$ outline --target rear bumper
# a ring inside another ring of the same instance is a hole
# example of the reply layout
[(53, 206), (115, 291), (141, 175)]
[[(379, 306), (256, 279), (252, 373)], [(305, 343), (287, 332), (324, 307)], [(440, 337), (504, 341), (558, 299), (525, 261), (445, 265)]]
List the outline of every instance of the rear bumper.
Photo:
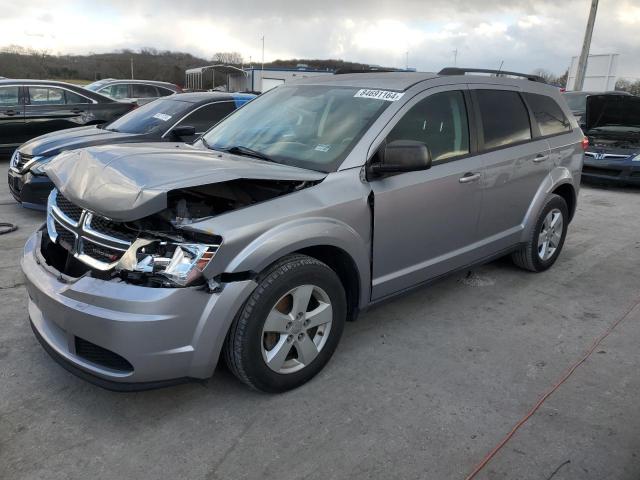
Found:
[(15, 199), (25, 207), (41, 210), (45, 210), (48, 196), (51, 191), (55, 186), (47, 176), (36, 176), (28, 172), (24, 174), (19, 174), (9, 169), (8, 176), (8, 183), (11, 193)]
[[(229, 326), (236, 313), (256, 285), (251, 280), (223, 285), (221, 292), (216, 294), (193, 288), (147, 288), (114, 281), (105, 281), (85, 276), (75, 280), (66, 279), (45, 263), (40, 251), (40, 231), (27, 240), (22, 261), (29, 298), (28, 306), (32, 327), (38, 339), (58, 362), (74, 373), (105, 388), (120, 390), (134, 390), (152, 388), (180, 382), (187, 378), (207, 378), (213, 373)], [(96, 350), (100, 355), (90, 355), (78, 350), (80, 343)], [(110, 362), (114, 358), (121, 362)]]
[(588, 157), (585, 157), (582, 173), (582, 178), (588, 180), (602, 181), (633, 185), (640, 185), (640, 162), (633, 162), (629, 160), (615, 161), (599, 160), (595, 160)]

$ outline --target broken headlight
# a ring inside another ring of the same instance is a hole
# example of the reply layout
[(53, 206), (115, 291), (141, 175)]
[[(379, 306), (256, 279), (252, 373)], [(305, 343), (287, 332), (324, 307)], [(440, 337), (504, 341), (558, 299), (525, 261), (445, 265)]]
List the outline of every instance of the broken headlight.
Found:
[(151, 241), (139, 246), (130, 254), (135, 254), (135, 259), (132, 255), (120, 263), (123, 269), (146, 276), (150, 276), (160, 279), (164, 279), (177, 286), (189, 286), (204, 281), (202, 273), (205, 268), (214, 257), (220, 244), (177, 243), (162, 241)]

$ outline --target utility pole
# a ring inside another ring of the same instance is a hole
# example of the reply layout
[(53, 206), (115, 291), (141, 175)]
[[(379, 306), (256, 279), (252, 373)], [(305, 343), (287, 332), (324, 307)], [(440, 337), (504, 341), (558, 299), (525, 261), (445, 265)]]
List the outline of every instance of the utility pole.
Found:
[(134, 79), (134, 70), (133, 57), (130, 58), (131, 74), (131, 79)]
[(591, 42), (596, 16), (598, 4), (598, 0), (592, 0), (589, 16), (586, 29), (581, 53), (579, 58), (574, 86), (574, 91), (581, 91), (583, 88)]
[(410, 69), (409, 68), (409, 51), (407, 51), (406, 54), (406, 70)]
[(261, 70), (264, 70), (264, 60), (265, 42), (265, 38), (263, 34), (262, 39), (262, 65)]
[(454, 67), (457, 66), (457, 58), (458, 50), (457, 48), (453, 50), (454, 58)]

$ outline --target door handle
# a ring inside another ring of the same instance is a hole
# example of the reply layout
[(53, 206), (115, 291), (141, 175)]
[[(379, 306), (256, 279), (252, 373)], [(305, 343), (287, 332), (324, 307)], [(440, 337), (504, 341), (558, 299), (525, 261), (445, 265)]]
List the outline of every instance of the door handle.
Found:
[(534, 163), (540, 163), (548, 159), (549, 157), (549, 155), (538, 154), (533, 160)]
[(14, 110), (8, 109), (10, 110), (6, 110), (5, 113), (8, 116), (15, 116), (18, 112)]
[(71, 112), (76, 114), (84, 112), (84, 110), (76, 108), (75, 108), (71, 110)]
[(474, 182), (480, 179), (481, 175), (478, 173), (468, 172), (463, 176), (459, 178), (459, 183), (464, 183), (462, 184)]

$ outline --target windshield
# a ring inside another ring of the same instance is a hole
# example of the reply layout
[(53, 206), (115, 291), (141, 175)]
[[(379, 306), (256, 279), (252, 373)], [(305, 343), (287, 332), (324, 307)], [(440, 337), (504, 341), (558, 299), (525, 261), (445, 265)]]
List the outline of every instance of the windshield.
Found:
[(162, 133), (170, 127), (186, 113), (191, 104), (186, 102), (164, 99), (159, 99), (142, 106), (108, 124), (105, 128), (107, 130), (126, 133), (139, 134)]
[(258, 97), (217, 125), (204, 135), (205, 142), (211, 149), (226, 150), (241, 147), (257, 152), (275, 162), (325, 172), (335, 171), (351, 149), (372, 123), (391, 102), (382, 99), (361, 97), (358, 88), (327, 86), (298, 85), (278, 87)]
[(565, 93), (564, 97), (571, 111), (584, 111), (586, 108), (586, 99), (588, 94), (580, 92), (576, 93)]

